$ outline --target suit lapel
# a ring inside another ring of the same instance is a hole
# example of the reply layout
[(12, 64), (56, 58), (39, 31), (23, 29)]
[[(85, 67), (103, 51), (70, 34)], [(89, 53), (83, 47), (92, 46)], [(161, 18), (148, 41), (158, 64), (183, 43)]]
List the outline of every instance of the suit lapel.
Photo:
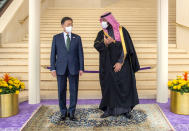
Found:
[(67, 51), (66, 42), (65, 44), (64, 34), (62, 32), (60, 36), (61, 43), (62, 43), (65, 50)]
[(71, 38), (70, 47), (70, 51), (71, 49), (74, 45), (74, 42), (76, 38), (74, 34), (72, 32), (71, 34)]

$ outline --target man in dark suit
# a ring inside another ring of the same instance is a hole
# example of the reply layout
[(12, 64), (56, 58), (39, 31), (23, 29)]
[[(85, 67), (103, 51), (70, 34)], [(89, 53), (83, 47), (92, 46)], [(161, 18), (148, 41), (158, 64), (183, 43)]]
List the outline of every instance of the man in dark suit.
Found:
[[(78, 93), (78, 88), (79, 74), (80, 76), (83, 74), (84, 68), (84, 60), (82, 44), (81, 37), (78, 35), (71, 33), (72, 31), (73, 22), (72, 18), (68, 17), (64, 17), (61, 21), (62, 29), (63, 27), (63, 32), (54, 36), (53, 39), (51, 51), (51, 56), (50, 60), (51, 68), (51, 72), (54, 77), (57, 77), (58, 87), (58, 94), (59, 104), (61, 115), (61, 120), (65, 120), (67, 116), (73, 121), (77, 119), (74, 116), (74, 115), (76, 108)], [(70, 105), (68, 110), (66, 106), (66, 101), (67, 81), (67, 77), (69, 80), (70, 102)]]

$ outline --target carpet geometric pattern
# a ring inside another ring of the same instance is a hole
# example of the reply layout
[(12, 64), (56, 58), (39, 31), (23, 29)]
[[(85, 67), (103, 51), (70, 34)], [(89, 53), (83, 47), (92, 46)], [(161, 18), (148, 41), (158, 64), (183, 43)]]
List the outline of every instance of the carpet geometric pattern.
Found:
[(102, 119), (100, 116), (103, 112), (102, 111), (98, 109), (98, 105), (78, 105), (75, 114), (76, 119), (77, 117), (77, 121), (69, 121), (71, 120), (67, 119), (64, 121), (60, 121), (60, 114), (58, 105), (43, 105), (38, 108), (33, 114), (29, 120), (25, 124), (22, 129), (24, 131), (31, 131), (35, 130), (40, 131), (48, 130), (53, 131), (63, 131), (67, 130), (82, 131), (88, 131), (93, 130), (102, 131), (106, 130), (111, 131), (121, 130), (134, 131), (169, 131), (174, 130), (172, 126), (167, 119), (157, 104), (138, 104), (131, 113), (132, 115), (132, 119), (128, 119), (121, 115), (116, 117), (114, 116)]

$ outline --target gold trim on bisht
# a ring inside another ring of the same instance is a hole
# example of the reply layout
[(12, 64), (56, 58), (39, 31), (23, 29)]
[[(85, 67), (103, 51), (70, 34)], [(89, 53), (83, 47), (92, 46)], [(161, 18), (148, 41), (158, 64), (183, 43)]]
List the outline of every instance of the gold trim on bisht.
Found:
[(127, 53), (127, 51), (124, 37), (123, 32), (123, 30), (121, 29), (123, 29), (121, 25), (119, 28), (119, 29), (121, 40), (122, 45), (124, 54), (124, 60), (125, 60)]

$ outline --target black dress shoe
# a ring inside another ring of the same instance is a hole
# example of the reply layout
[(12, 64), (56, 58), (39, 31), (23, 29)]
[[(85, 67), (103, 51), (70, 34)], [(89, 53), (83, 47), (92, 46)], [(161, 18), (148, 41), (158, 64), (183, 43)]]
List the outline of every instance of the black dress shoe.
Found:
[(74, 115), (70, 115), (70, 113), (68, 113), (68, 116), (71, 121), (77, 121), (77, 120)]
[(67, 116), (70, 117), (70, 113), (68, 113)]
[(108, 113), (104, 113), (99, 117), (102, 118), (108, 118), (106, 117), (112, 116)]
[(131, 116), (130, 112), (126, 112), (128, 113), (124, 113), (124, 115), (126, 118), (131, 119), (132, 118), (132, 114)]
[(69, 117), (71, 121), (77, 121), (77, 120), (74, 116), (70, 116), (72, 117)]
[(60, 117), (60, 121), (65, 121), (66, 119), (66, 115), (61, 115)]

